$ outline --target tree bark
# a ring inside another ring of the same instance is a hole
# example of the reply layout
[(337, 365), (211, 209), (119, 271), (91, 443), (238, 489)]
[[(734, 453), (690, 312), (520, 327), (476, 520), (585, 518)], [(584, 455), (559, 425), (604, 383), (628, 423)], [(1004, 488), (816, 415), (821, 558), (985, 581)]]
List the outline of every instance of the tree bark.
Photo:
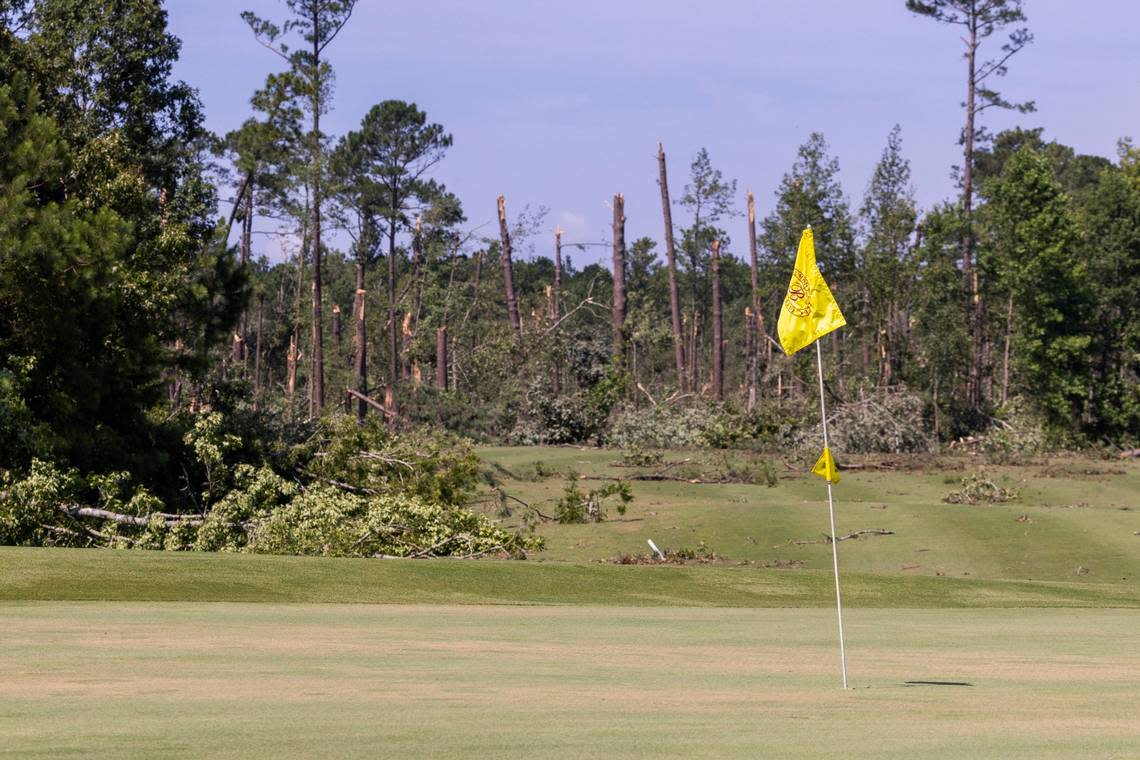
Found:
[(405, 332), (404, 354), (408, 372), (411, 373), (411, 355), (414, 341), (417, 334), (421, 315), (424, 262), (422, 227), (421, 217), (417, 217), (415, 221), (415, 231), (412, 243), (413, 255), (413, 280), (412, 284), (413, 302), (411, 313), (412, 317), (409, 327)]
[(1001, 400), (1002, 406), (1008, 402), (1008, 394), (1010, 378), (1010, 360), (1011, 340), (1013, 324), (1013, 311), (1014, 303), (1012, 294), (1008, 297), (1007, 310), (1007, 320), (1004, 349), (1002, 379)]
[(713, 390), (715, 400), (721, 403), (724, 399), (724, 345), (722, 311), (719, 272), (721, 241), (715, 239), (712, 243), (711, 273), (712, 295), (713, 335), (712, 378)]
[(612, 254), (613, 262), (612, 340), (613, 344), (612, 352), (616, 366), (620, 369), (625, 367), (625, 319), (626, 301), (625, 262), (626, 256), (625, 233), (624, 198), (620, 192), (613, 198), (613, 250)]
[(673, 338), (675, 367), (678, 389), (683, 392), (686, 390), (684, 349), (676, 271), (676, 263), (675, 244), (667, 177), (666, 162), (663, 144), (659, 142), (658, 159), (659, 177), (658, 181), (661, 193), (664, 224), (665, 243), (670, 293), (671, 322)]
[[(312, 209), (312, 226), (311, 245), (313, 266), (312, 279), (311, 393), (309, 414), (310, 418), (319, 417), (323, 411), (324, 399), (324, 373), (322, 317), (322, 271), (321, 220), (322, 188), (321, 183), (322, 163), (320, 135), (321, 92), (320, 81), (320, 56), (319, 35), (313, 34), (313, 41), (312, 126)], [(319, 5), (314, 2), (312, 14), (313, 30), (319, 29)]]
[[(368, 392), (367, 373), (366, 313), (365, 264), (364, 260), (358, 260), (356, 267), (356, 286), (353, 312), (355, 325), (354, 346), (354, 364), (355, 386), (361, 395), (366, 396)], [(356, 414), (358, 421), (363, 422), (367, 409), (365, 402), (361, 399), (357, 406)]]
[(389, 361), (386, 399), (390, 408), (395, 409), (397, 396), (396, 389), (400, 379), (399, 359), (400, 355), (400, 325), (397, 319), (397, 275), (396, 228), (398, 221), (398, 199), (395, 188), (391, 188), (390, 204), (391, 214), (388, 220), (388, 268), (387, 277)]
[[(563, 265), (562, 258), (562, 230), (556, 226), (555, 237), (554, 279), (552, 292), (551, 315), (551, 325), (557, 325), (561, 317), (561, 300)], [(561, 367), (559, 358), (556, 354), (553, 362), (552, 379), (552, 392), (556, 396), (561, 392)]]
[(973, 161), (975, 134), (976, 100), (976, 54), (978, 46), (978, 21), (976, 13), (970, 13), (967, 52), (968, 77), (966, 106), (967, 114), (965, 130), (963, 136), (963, 212), (965, 227), (962, 244), (961, 265), (965, 298), (965, 318), (972, 340), (969, 359), (967, 390), (968, 402), (977, 407), (981, 401), (980, 345), (981, 341), (981, 308), (977, 274), (972, 261), (974, 247), (972, 221)]
[(257, 321), (254, 363), (254, 409), (258, 407), (260, 397), (261, 383), (261, 342), (263, 326), (263, 318), (264, 296), (259, 294), (258, 299)]
[(512, 251), (505, 207), (505, 198), (501, 194), (497, 200), (498, 214), (502, 252), (502, 261), (509, 323), (516, 340), (521, 340), (522, 333), (518, 305), (513, 283)]
[(753, 193), (749, 191), (747, 195), (748, 212), (748, 225), (752, 295), (750, 312), (746, 309), (747, 320), (748, 370), (748, 393), (747, 408), (750, 412), (755, 406), (758, 394), (759, 367), (761, 346), (765, 333), (763, 321), (762, 306), (759, 283), (755, 204)]
[(332, 321), (334, 341), (338, 350), (341, 347), (342, 341), (342, 329), (341, 310), (338, 304), (334, 304), (332, 308)]
[(447, 326), (442, 326), (437, 329), (436, 342), (436, 387), (442, 390), (447, 390), (448, 384), (448, 360), (447, 351), (448, 343)]

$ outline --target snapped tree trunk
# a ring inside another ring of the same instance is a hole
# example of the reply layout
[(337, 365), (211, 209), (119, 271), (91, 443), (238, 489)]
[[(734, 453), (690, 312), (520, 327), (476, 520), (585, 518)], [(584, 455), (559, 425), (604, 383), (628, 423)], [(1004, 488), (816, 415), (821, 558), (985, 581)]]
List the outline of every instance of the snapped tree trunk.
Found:
[(747, 206), (752, 298), (750, 309), (746, 309), (747, 323), (748, 371), (748, 392), (747, 409), (752, 410), (755, 406), (758, 393), (759, 371), (761, 343), (764, 339), (762, 304), (759, 285), (758, 260), (758, 247), (756, 229), (755, 203), (753, 194), (750, 190), (747, 195)]
[(665, 243), (670, 293), (671, 323), (673, 339), (675, 368), (678, 388), (682, 393), (686, 389), (683, 339), (676, 270), (675, 243), (667, 178), (666, 161), (663, 144), (659, 142), (658, 159), (659, 177), (658, 181), (661, 193), (664, 224)]
[(518, 305), (513, 284), (512, 251), (505, 207), (505, 197), (500, 195), (497, 200), (497, 204), (502, 252), (502, 261), (509, 323), (517, 341), (521, 339), (521, 324)]
[[(551, 325), (557, 325), (561, 315), (562, 265), (562, 232), (559, 226), (555, 229), (555, 265), (551, 304)], [(560, 359), (556, 351), (553, 363), (552, 378), (552, 393), (556, 396), (561, 392), (561, 368)]]
[(396, 389), (400, 379), (399, 361), (400, 357), (400, 325), (397, 318), (397, 255), (395, 242), (398, 219), (398, 198), (393, 190), (390, 200), (390, 208), (393, 210), (388, 220), (388, 267), (387, 278), (389, 354), (388, 383), (386, 393), (386, 405), (394, 411), (396, 409), (397, 397)]
[(612, 335), (613, 347), (612, 352), (615, 364), (619, 369), (624, 368), (625, 362), (624, 350), (625, 338), (624, 330), (626, 302), (625, 267), (626, 252), (625, 236), (624, 196), (619, 192), (613, 198), (613, 282)]
[[(365, 261), (358, 260), (356, 268), (356, 284), (353, 313), (355, 326), (354, 343), (354, 377), (356, 390), (363, 396), (368, 395), (367, 372), (366, 316)], [(363, 421), (367, 411), (367, 403), (358, 397), (358, 402), (356, 414), (358, 421)]]
[[(311, 249), (312, 253), (312, 272), (311, 353), (310, 357), (311, 391), (309, 414), (310, 418), (319, 417), (323, 411), (324, 399), (324, 378), (322, 312), (322, 256), (321, 233), (321, 149), (319, 139), (319, 116), (320, 112), (319, 94), (316, 94), (313, 112), (313, 147), (312, 188), (313, 192)], [(314, 42), (314, 52), (318, 48)]]
[(714, 397), (719, 402), (724, 401), (724, 343), (719, 272), (721, 241), (716, 239), (712, 243), (711, 273), (712, 295), (713, 337), (712, 368), (712, 381)]
[(970, 14), (967, 54), (968, 76), (966, 106), (967, 116), (963, 139), (963, 185), (962, 205), (965, 228), (962, 242), (961, 265), (965, 302), (964, 309), (967, 327), (972, 337), (969, 360), (967, 394), (969, 403), (975, 407), (981, 404), (981, 308), (977, 274), (972, 261), (974, 244), (972, 221), (973, 159), (975, 136), (976, 98), (976, 54), (978, 46), (978, 27), (976, 14)]
[(342, 342), (342, 331), (341, 310), (338, 304), (334, 304), (332, 308), (332, 321), (334, 341), (338, 350), (341, 346)]

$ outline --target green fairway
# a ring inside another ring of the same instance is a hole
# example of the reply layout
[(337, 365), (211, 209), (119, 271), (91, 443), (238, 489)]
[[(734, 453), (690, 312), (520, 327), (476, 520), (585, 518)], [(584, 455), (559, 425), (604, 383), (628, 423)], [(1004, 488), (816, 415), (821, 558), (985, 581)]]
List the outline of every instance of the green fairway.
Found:
[[(594, 525), (539, 524), (550, 548), (526, 561), (382, 560), (0, 547), (0, 757), (181, 758), (185, 757), (790, 758), (1131, 758), (1140, 756), (1140, 716), (1134, 696), (1140, 677), (1140, 563), (1140, 468), (1074, 460), (986, 470), (990, 476), (1023, 492), (1014, 503), (965, 506), (940, 501), (971, 463), (951, 462), (938, 469), (847, 473), (837, 491), (839, 533), (878, 527), (894, 533), (840, 543), (852, 690), (841, 691), (829, 544), (817, 541), (827, 528), (822, 483), (780, 466), (777, 486), (638, 481), (629, 514)], [(502, 466), (504, 489), (547, 510), (566, 483), (562, 477), (528, 477), (540, 459), (545, 469), (612, 478), (632, 470), (612, 466), (620, 454), (596, 449), (482, 449), (483, 457)], [(704, 543), (729, 558), (709, 565), (614, 565), (618, 554), (644, 553), (646, 537), (675, 549)]]
[[(943, 576), (1015, 580), (1047, 580), (1138, 585), (1140, 567), (1140, 466), (1134, 462), (1108, 462), (1075, 458), (1044, 459), (1026, 467), (987, 466), (971, 457), (944, 459), (925, 457), (910, 461), (911, 469), (848, 471), (835, 489), (837, 534), (869, 529), (893, 530), (894, 534), (844, 541), (839, 548), (843, 571), (888, 576)], [(733, 561), (796, 564), (825, 571), (831, 568), (831, 548), (821, 539), (828, 531), (826, 488), (820, 479), (790, 469), (778, 458), (768, 458), (780, 476), (776, 486), (677, 482), (634, 482), (635, 499), (624, 518), (611, 511), (607, 522), (588, 525), (541, 524), (538, 531), (548, 539), (548, 550), (539, 556), (552, 560), (591, 561), (648, 552), (646, 538), (665, 548), (693, 548), (702, 543)], [(544, 470), (613, 478), (660, 469), (618, 467), (621, 451), (569, 448), (487, 447), (480, 450), (481, 457), (521, 475), (534, 471), (534, 462), (542, 462)], [(1021, 491), (1017, 499), (1001, 504), (951, 505), (941, 500), (970, 473), (984, 473), (999, 483)], [(566, 483), (563, 477), (513, 479), (503, 474), (503, 488), (549, 514)], [(747, 454), (668, 451), (666, 461), (735, 459), (746, 461)], [(582, 488), (597, 487), (598, 481), (583, 481)]]
[[(335, 559), (246, 555), (0, 547), (0, 601), (205, 601), (220, 602), (510, 604), (761, 607), (826, 607), (835, 603), (832, 573), (822, 570), (783, 570), (746, 566), (644, 566), (498, 561)], [(843, 577), (844, 598), (855, 607), (1140, 607), (1140, 589), (1135, 584), (1064, 581), (1015, 581), (929, 576), (891, 576), (846, 572)]]
[(852, 691), (840, 690), (833, 614), (827, 610), (750, 610), (643, 608), (82, 603), (6, 603), (0, 606), (0, 729), (2, 757), (232, 758), (388, 757), (584, 758), (797, 758), (848, 757), (954, 759), (1132, 758), (1140, 755), (1140, 712), (1136, 710), (1135, 685), (1140, 679), (1140, 612), (1133, 610), (851, 610), (847, 625)]

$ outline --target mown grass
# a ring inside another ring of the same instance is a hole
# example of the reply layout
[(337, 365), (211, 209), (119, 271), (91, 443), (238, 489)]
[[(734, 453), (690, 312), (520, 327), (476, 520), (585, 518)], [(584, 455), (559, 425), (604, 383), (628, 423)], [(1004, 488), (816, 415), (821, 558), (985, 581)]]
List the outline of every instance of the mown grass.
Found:
[[(864, 529), (892, 530), (895, 534), (845, 541), (839, 547), (843, 572), (891, 576), (944, 576), (1009, 580), (1041, 580), (1137, 585), (1140, 572), (1140, 464), (1070, 458), (1045, 459), (1020, 467), (989, 465), (964, 457), (902, 460), (907, 469), (847, 471), (835, 490), (837, 531), (841, 535)], [(537, 531), (547, 539), (548, 548), (541, 558), (564, 561), (594, 561), (648, 552), (646, 538), (665, 548), (693, 548), (703, 544), (734, 562), (801, 564), (807, 569), (826, 570), (831, 566), (830, 546), (821, 540), (828, 531), (826, 490), (821, 480), (791, 469), (778, 457), (766, 457), (779, 477), (776, 485), (658, 482), (634, 482), (635, 499), (624, 518), (611, 511), (607, 522), (593, 525), (540, 524)], [(610, 478), (662, 469), (617, 467), (622, 453), (607, 449), (489, 447), (479, 450), (485, 461), (498, 466), (503, 489), (549, 514), (566, 484), (564, 473)], [(969, 473), (982, 473), (1021, 494), (1007, 503), (967, 505), (943, 503), (943, 498)], [(717, 459), (728, 455), (746, 464), (747, 455), (664, 451), (666, 461), (701, 460), (715, 468)], [(554, 475), (534, 480), (535, 461)], [(581, 488), (597, 487), (602, 481), (584, 480)], [(505, 522), (516, 525), (521, 510)]]
[[(829, 544), (809, 543), (827, 531), (822, 484), (778, 464), (778, 485), (637, 483), (629, 514), (597, 525), (539, 525), (550, 549), (528, 561), (366, 560), (130, 551), (0, 548), (0, 757), (232, 758), (383, 757), (585, 758), (804, 758), (841, 757), (1044, 760), (1079, 757), (1140, 757), (1134, 684), (1140, 679), (1140, 468), (1071, 460), (986, 471), (1023, 495), (1009, 504), (961, 506), (940, 501), (974, 463), (959, 460), (906, 472), (848, 472), (837, 490), (838, 532), (881, 527), (895, 534), (840, 543), (851, 691), (840, 690)], [(512, 494), (548, 510), (565, 478), (534, 476), (534, 466), (612, 478), (630, 470), (612, 467), (619, 454), (595, 449), (481, 449)], [(614, 556), (646, 552), (646, 537), (674, 549), (706, 544), (730, 560), (710, 565), (616, 565)]]
[(840, 690), (833, 610), (820, 609), (732, 609), (120, 603), (0, 603), (0, 758), (35, 758), (408, 758), (787, 758), (873, 757), (889, 760), (1046, 760), (1140, 757), (1140, 713), (1136, 711), (1135, 686), (1140, 676), (1140, 612), (1133, 610), (850, 610), (847, 621), (851, 691)]
[[(829, 571), (768, 569), (749, 566), (632, 566), (543, 562), (425, 560), (375, 560), (91, 550), (2, 548), (0, 552), (0, 601), (147, 601), (424, 604), (463, 604), (758, 607), (824, 607), (834, 604), (833, 579)], [(929, 576), (885, 576), (851, 572), (842, 575), (845, 602), (854, 607), (1140, 607), (1140, 591), (1134, 585), (1044, 581), (1008, 581)]]

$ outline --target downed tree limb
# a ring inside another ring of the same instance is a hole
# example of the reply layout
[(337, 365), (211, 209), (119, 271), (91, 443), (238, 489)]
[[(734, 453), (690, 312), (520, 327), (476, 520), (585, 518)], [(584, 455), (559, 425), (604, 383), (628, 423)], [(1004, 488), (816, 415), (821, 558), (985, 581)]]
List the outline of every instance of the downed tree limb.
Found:
[(59, 505), (60, 511), (72, 517), (83, 517), (101, 519), (121, 524), (145, 527), (149, 525), (152, 519), (156, 517), (161, 520), (166, 527), (171, 527), (177, 525), (188, 525), (192, 527), (199, 527), (205, 522), (203, 518), (195, 516), (175, 519), (156, 514), (144, 516), (130, 515), (92, 507), (81, 507), (77, 505)]
[(1118, 458), (1122, 459), (1140, 457), (1140, 447), (1135, 449), (1127, 450), (1123, 451), (1118, 454)]
[[(857, 539), (861, 536), (868, 535), (894, 535), (894, 531), (882, 529), (864, 529), (838, 537), (835, 541), (840, 541), (852, 539)], [(823, 534), (822, 538), (809, 540), (793, 540), (784, 545), (790, 544), (795, 545), (826, 544), (832, 543), (831, 535)], [(772, 548), (780, 548), (778, 546)]]
[(350, 395), (364, 402), (389, 418), (394, 418), (397, 414), (392, 410), (387, 408), (375, 400), (356, 390), (351, 388), (346, 388), (346, 392)]
[(621, 477), (605, 476), (581, 476), (579, 480), (593, 480), (619, 482), (628, 481), (669, 481), (682, 482), (694, 484), (705, 483), (730, 482), (732, 481), (723, 481), (694, 479), (674, 476), (663, 473), (647, 473), (645, 474), (635, 474)]

